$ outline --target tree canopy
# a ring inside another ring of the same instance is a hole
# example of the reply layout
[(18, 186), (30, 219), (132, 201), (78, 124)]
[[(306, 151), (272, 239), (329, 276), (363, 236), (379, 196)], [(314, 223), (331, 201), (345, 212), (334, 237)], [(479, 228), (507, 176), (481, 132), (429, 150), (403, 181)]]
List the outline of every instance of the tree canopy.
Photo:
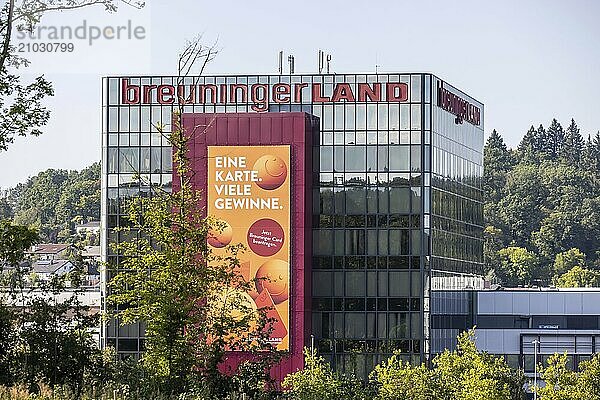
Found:
[(2, 203), (6, 209), (6, 217), (14, 217), (15, 223), (38, 228), (41, 241), (48, 242), (67, 241), (76, 233), (74, 225), (100, 219), (100, 164), (96, 162), (80, 171), (73, 171), (49, 169), (29, 178), (26, 182), (8, 190), (0, 202), (0, 213)]
[(515, 150), (509, 149), (497, 131), (492, 132), (484, 147), (484, 174), (483, 178), (485, 231), (484, 257), (488, 272), (503, 285), (527, 285), (538, 284), (547, 285), (576, 266), (594, 270), (599, 267), (600, 243), (600, 133), (584, 139), (575, 121), (571, 120), (567, 130), (554, 118), (547, 129), (541, 125), (537, 128), (530, 127)]

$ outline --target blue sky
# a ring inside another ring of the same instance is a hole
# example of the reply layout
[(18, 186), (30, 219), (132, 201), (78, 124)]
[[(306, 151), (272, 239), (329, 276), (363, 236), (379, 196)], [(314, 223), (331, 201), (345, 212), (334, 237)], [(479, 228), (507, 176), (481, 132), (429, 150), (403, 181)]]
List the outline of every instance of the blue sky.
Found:
[(107, 14), (100, 8), (50, 15), (41, 19), (45, 26), (80, 26), (85, 19), (87, 26), (117, 26), (132, 21), (133, 25), (145, 27), (146, 36), (143, 40), (99, 40), (89, 47), (86, 41), (76, 40), (73, 54), (30, 54), (30, 73), (43, 73), (54, 82), (56, 94), (48, 103), (53, 115), (42, 137), (18, 138), (8, 151), (0, 153), (0, 188), (11, 186), (46, 168), (79, 169), (100, 159), (101, 76), (112, 74), (174, 74), (176, 69), (177, 54), (188, 39), (202, 32), (207, 43), (218, 39), (220, 52), (206, 73), (276, 73), (278, 50), (295, 55), (297, 73), (316, 71), (317, 49), (333, 54), (332, 72), (374, 72), (376, 63), (381, 71), (432, 72), (485, 103), (485, 132), (498, 129), (510, 146), (516, 146), (529, 125), (548, 124), (554, 116), (565, 126), (575, 117), (584, 135), (600, 130), (600, 23), (600, 2), (592, 0), (555, 1), (545, 0), (484, 2), (480, 1), (312, 1), (263, 1), (147, 0), (148, 6), (141, 11), (122, 6), (117, 14)]

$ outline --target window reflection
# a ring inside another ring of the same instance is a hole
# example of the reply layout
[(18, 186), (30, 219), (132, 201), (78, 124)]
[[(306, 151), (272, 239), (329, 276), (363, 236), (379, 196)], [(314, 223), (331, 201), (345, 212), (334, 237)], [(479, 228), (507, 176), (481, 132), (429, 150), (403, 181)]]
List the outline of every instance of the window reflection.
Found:
[(401, 104), (400, 107), (400, 130), (409, 130), (410, 128), (410, 105), (406, 104)]
[(390, 171), (408, 171), (410, 163), (409, 146), (389, 146), (390, 166)]
[(377, 105), (375, 104), (368, 104), (367, 107), (367, 129), (372, 130), (378, 129), (377, 128)]
[(333, 148), (330, 146), (320, 146), (320, 171), (325, 172), (329, 172), (333, 171)]
[(378, 115), (377, 117), (378, 129), (383, 130), (387, 130), (388, 128), (388, 105), (386, 104), (379, 104), (378, 107)]
[(367, 128), (366, 121), (366, 105), (362, 104), (358, 104), (357, 106), (356, 104), (356, 129), (359, 130), (363, 130)]
[(421, 105), (419, 104), (412, 104), (411, 107), (411, 128), (409, 129), (417, 130), (421, 129)]
[(139, 172), (139, 148), (119, 148), (119, 172), (127, 172), (125, 173), (134, 172)]
[(351, 146), (345, 148), (345, 153), (346, 165), (345, 170), (353, 172), (356, 171), (364, 171), (366, 166), (366, 150), (365, 146)]
[(348, 130), (354, 130), (355, 128), (356, 113), (355, 112), (355, 106), (351, 104), (347, 104), (345, 108), (345, 129)]
[(366, 164), (367, 171), (375, 171), (378, 169), (377, 158), (377, 147), (375, 146), (366, 146), (366, 151), (367, 155)]

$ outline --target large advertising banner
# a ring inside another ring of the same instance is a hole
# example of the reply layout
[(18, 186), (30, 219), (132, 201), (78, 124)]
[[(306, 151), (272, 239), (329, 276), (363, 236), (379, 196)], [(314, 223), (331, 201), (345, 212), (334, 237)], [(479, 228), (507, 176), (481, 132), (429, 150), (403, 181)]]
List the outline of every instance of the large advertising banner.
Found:
[(290, 252), (290, 145), (280, 145), (278, 146), (208, 146), (207, 213), (224, 222), (224, 229), (209, 235), (208, 242), (216, 254), (223, 254), (227, 245), (241, 243), (246, 246), (246, 251), (239, 255), (241, 275), (248, 281), (256, 279), (253, 289), (248, 293), (258, 309), (268, 306), (267, 316), (274, 321), (270, 338), (271, 343), (281, 350), (289, 350)]

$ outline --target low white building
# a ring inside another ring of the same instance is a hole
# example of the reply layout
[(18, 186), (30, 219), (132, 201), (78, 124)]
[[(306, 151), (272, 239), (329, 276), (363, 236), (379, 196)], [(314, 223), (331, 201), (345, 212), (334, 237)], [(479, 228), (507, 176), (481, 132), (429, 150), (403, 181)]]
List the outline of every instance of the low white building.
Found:
[(538, 363), (542, 362), (555, 353), (567, 353), (570, 366), (576, 370), (579, 363), (600, 352), (600, 288), (576, 288), (572, 289), (542, 288), (512, 289), (469, 291), (432, 291), (431, 304), (431, 339), (432, 353), (439, 353), (448, 348), (454, 348), (457, 334), (476, 325), (476, 344), (479, 349), (505, 358), (510, 366), (523, 369), (530, 376), (534, 370), (534, 360), (537, 344)]

